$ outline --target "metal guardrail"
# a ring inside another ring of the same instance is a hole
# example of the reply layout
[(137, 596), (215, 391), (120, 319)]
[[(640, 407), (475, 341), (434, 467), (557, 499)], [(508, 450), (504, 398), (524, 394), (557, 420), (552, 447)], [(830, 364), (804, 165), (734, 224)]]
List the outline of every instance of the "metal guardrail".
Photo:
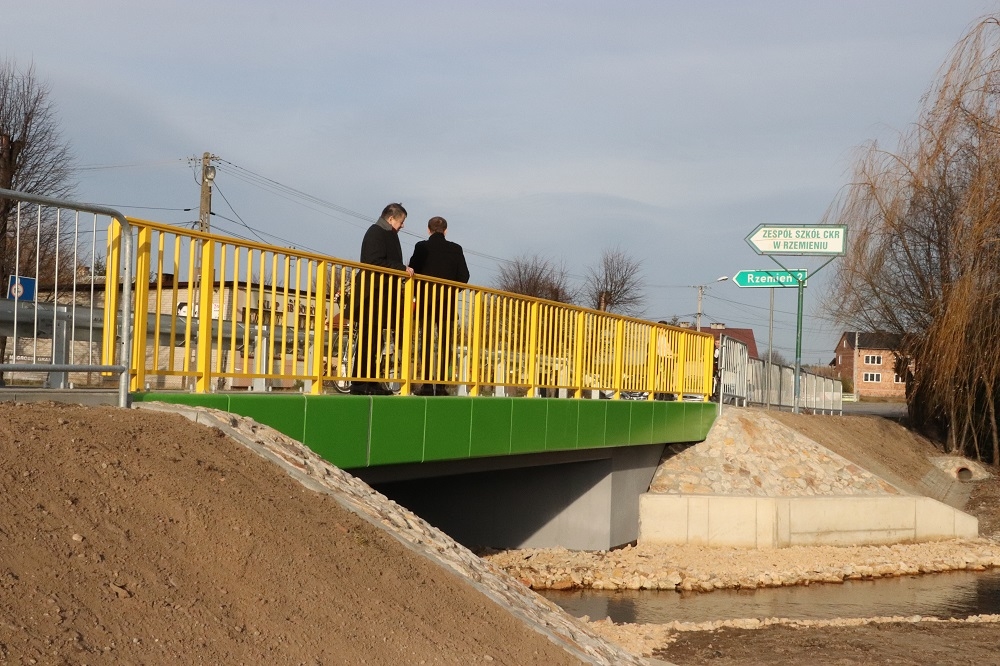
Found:
[(322, 255), (261, 244), (130, 218), (136, 249), (135, 275), (151, 277), (136, 283), (133, 329), (148, 332), (134, 340), (131, 389), (185, 388), (199, 392), (244, 388), (284, 388), (321, 393), (351, 380), (390, 383), (406, 395), (422, 384), (453, 387), (472, 395), (536, 395), (561, 393), (580, 398), (599, 392), (616, 398), (641, 392), (648, 398), (689, 395), (707, 400), (712, 390), (712, 340), (711, 335), (480, 287), (406, 274)]
[[(743, 406), (750, 404), (787, 409), (794, 409), (794, 367), (769, 364), (762, 360), (749, 357), (746, 344), (727, 336), (721, 336), (719, 362), (719, 399), (721, 404), (733, 404)], [(842, 383), (838, 380), (803, 371), (800, 374), (800, 407), (824, 414), (843, 413), (843, 400)]]
[(0, 335), (11, 343), (0, 370), (28, 383), (55, 388), (104, 385), (108, 376), (118, 375), (119, 404), (127, 405), (129, 390), (179, 388), (201, 392), (231, 389), (295, 389), (316, 393), (342, 388), (350, 381), (392, 382), (405, 395), (421, 384), (453, 387), (470, 395), (558, 395), (639, 399), (695, 397), (706, 401), (712, 391), (712, 338), (707, 334), (484, 288), (394, 272), (335, 258), (239, 240), (127, 217), (108, 208), (0, 190), (0, 197), (17, 202), (11, 220), (14, 278), (35, 291), (0, 300)]
[(720, 404), (730, 403), (745, 407), (748, 403), (751, 390), (748, 374), (749, 368), (749, 357), (747, 344), (722, 334), (718, 350), (718, 393)]
[[(130, 310), (133, 275), (132, 233), (128, 231), (115, 240), (103, 237), (112, 223), (127, 231), (130, 225), (124, 215), (110, 208), (0, 189), (0, 201), (13, 202), (6, 224), (8, 243), (3, 267), (10, 272), (1, 276), (7, 289), (0, 300), (0, 336), (5, 353), (0, 360), (0, 372), (11, 376), (11, 380), (53, 388), (104, 384), (103, 376), (118, 375), (118, 402), (122, 407), (128, 404), (128, 374), (131, 347), (130, 330), (125, 326), (120, 337), (104, 337), (103, 330), (118, 330), (121, 318), (118, 310), (104, 308), (104, 285), (110, 283), (124, 312)], [(104, 260), (107, 271), (97, 276), (94, 270)]]

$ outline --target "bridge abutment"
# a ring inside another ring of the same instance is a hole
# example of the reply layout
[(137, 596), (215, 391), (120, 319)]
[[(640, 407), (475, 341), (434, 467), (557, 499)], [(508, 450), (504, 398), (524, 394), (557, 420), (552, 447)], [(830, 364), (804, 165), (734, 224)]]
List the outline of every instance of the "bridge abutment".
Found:
[(639, 496), (647, 490), (665, 446), (656, 444), (589, 451), (573, 451), (447, 464), (431, 470), (427, 464), (353, 470), (358, 477), (467, 546), (505, 548), (561, 547), (583, 550), (607, 549), (635, 541), (638, 536)]

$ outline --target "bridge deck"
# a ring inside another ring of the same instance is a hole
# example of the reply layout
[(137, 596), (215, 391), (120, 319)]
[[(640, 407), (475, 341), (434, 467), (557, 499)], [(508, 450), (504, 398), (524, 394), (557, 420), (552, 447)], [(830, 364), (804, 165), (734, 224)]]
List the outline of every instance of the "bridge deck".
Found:
[(293, 395), (230, 393), (141, 392), (133, 394), (133, 401), (156, 401), (208, 407), (247, 416), (272, 427), (307, 446), (328, 461), (344, 469), (384, 465), (505, 456), (566, 450), (703, 441), (716, 416), (717, 404), (702, 402), (597, 400), (573, 400), (549, 398), (459, 397)]

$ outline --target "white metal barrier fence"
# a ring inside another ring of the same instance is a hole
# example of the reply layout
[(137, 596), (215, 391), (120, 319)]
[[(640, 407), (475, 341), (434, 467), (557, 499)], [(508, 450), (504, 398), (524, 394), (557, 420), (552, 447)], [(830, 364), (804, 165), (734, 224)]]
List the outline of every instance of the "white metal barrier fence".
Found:
[(749, 397), (750, 385), (748, 379), (749, 358), (747, 344), (722, 334), (717, 351), (718, 365), (717, 379), (718, 383), (718, 394), (720, 403), (727, 403), (746, 407)]
[(112, 209), (0, 189), (0, 266), (0, 278), (5, 291), (0, 301), (0, 375), (5, 383), (48, 388), (98, 387), (117, 384), (119, 405), (128, 405), (128, 370), (131, 330), (118, 313), (105, 311), (105, 289), (121, 290), (120, 306), (127, 312), (132, 299), (132, 234), (122, 234), (120, 246), (112, 247), (106, 234), (112, 218), (129, 228), (124, 215)]
[[(792, 367), (770, 364), (762, 360), (749, 357), (746, 344), (727, 336), (721, 336), (720, 340), (717, 375), (718, 387), (717, 394), (721, 404), (732, 404), (744, 406), (752, 404), (793, 410), (795, 404), (794, 387), (794, 371)], [(843, 393), (841, 380), (801, 371), (799, 407), (819, 413), (830, 414), (843, 412)]]

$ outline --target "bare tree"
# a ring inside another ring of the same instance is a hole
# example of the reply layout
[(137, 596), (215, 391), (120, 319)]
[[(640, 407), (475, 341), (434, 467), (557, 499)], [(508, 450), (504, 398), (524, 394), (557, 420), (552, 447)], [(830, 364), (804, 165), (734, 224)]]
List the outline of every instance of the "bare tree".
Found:
[(588, 268), (586, 285), (584, 291), (585, 304), (595, 309), (636, 316), (643, 312), (645, 300), (642, 284), (641, 262), (628, 254), (619, 247), (604, 250), (598, 265)]
[[(71, 177), (73, 162), (68, 143), (63, 140), (59, 130), (48, 86), (36, 78), (33, 64), (22, 70), (11, 60), (0, 61), (0, 188), (61, 198), (69, 197), (75, 189)], [(13, 271), (13, 240), (7, 237), (17, 214), (16, 201), (0, 198), (0, 278)], [(56, 245), (55, 232), (43, 233), (40, 248), (31, 247), (21, 254), (33, 261), (36, 249), (44, 257), (53, 253)], [(39, 222), (23, 214), (22, 230), (35, 230), (30, 226)], [(48, 221), (44, 218), (41, 221), (44, 227)]]
[[(61, 137), (47, 86), (36, 79), (33, 64), (22, 70), (11, 60), (0, 61), (0, 188), (34, 194), (66, 198), (74, 191), (71, 173), (73, 163), (68, 144)], [(38, 270), (38, 277), (55, 277), (56, 255), (59, 247), (57, 227), (43, 210), (24, 205), (10, 199), (0, 198), (0, 277), (6, 284), (6, 275)], [(64, 260), (62, 267), (75, 280), (77, 267)], [(7, 338), (0, 336), (0, 360), (5, 355)], [(14, 226), (20, 231), (21, 247), (15, 249)], [(21, 266), (14, 266), (14, 256), (21, 256)]]
[(914, 368), (907, 395), (911, 421), (929, 435), (945, 440), (948, 450), (1000, 460), (1000, 434), (997, 412), (1000, 407), (1000, 362), (995, 331), (1000, 330), (1000, 22), (994, 16), (981, 21), (954, 49), (935, 86), (928, 93), (918, 123), (902, 138), (895, 154), (872, 144), (862, 153), (852, 185), (828, 212), (827, 221), (849, 225), (848, 255), (841, 262), (828, 305), (849, 327), (872, 331), (887, 331), (901, 335), (900, 366)]
[(498, 289), (514, 293), (566, 303), (574, 302), (576, 295), (575, 290), (570, 286), (567, 272), (563, 265), (545, 257), (536, 254), (532, 255), (522, 255), (501, 266), (495, 285)]
[[(0, 188), (56, 197), (67, 197), (75, 190), (71, 177), (73, 162), (68, 143), (63, 140), (59, 130), (48, 86), (36, 78), (33, 64), (21, 71), (13, 60), (0, 61)], [(0, 231), (5, 231), (14, 202), (0, 199)]]
[(770, 363), (774, 365), (789, 366), (793, 365), (778, 350), (768, 349), (762, 358), (763, 362), (768, 362), (770, 359)]

